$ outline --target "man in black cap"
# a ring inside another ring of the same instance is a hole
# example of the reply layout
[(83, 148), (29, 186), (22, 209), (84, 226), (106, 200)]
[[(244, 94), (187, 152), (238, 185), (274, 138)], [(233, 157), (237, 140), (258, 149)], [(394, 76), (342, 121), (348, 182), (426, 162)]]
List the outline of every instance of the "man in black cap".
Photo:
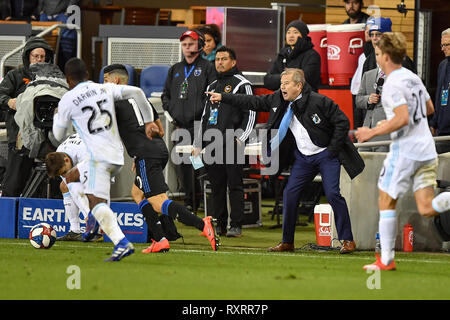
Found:
[(6, 124), (8, 144), (8, 161), (4, 178), (2, 185), (2, 196), (13, 197), (20, 196), (24, 188), (34, 161), (34, 159), (28, 157), (24, 150), (16, 147), (19, 130), (19, 128), (14, 119), (16, 111), (16, 101), (18, 96), (25, 91), (27, 85), (32, 79), (32, 74), (30, 70), (30, 65), (36, 63), (42, 62), (53, 63), (53, 51), (49, 44), (42, 38), (32, 38), (25, 45), (22, 56), (23, 65), (8, 72), (0, 84), (0, 109), (6, 112)]
[(264, 78), (264, 87), (270, 90), (275, 90), (279, 89), (281, 76), (279, 75), (287, 68), (295, 68), (302, 69), (304, 72), (306, 80), (316, 93), (320, 84), (321, 62), (320, 55), (313, 49), (313, 45), (310, 36), (308, 38), (309, 30), (306, 24), (299, 20), (294, 20), (287, 25), (286, 32), (286, 44), (280, 51), (270, 70)]
[(349, 17), (348, 19), (343, 22), (343, 24), (349, 24), (366, 23), (366, 22), (369, 17), (369, 15), (361, 11), (361, 10), (363, 6), (363, 1), (361, 0), (344, 0), (345, 4), (345, 8), (346, 12)]

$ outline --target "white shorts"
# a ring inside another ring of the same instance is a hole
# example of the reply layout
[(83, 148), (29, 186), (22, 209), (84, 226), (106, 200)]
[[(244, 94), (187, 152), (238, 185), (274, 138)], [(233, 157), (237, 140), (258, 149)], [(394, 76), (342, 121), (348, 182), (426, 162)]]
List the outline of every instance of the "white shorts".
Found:
[(110, 197), (111, 177), (117, 175), (122, 167), (123, 166), (108, 163), (104, 162), (100, 162), (91, 160), (85, 160), (77, 164), (77, 167), (80, 174), (80, 181), (84, 187), (85, 194), (91, 194), (99, 198), (104, 199), (109, 201)]
[(378, 188), (389, 195), (392, 199), (397, 199), (405, 194), (410, 188), (412, 185), (413, 192), (426, 187), (437, 187), (437, 181), (436, 183), (438, 159), (437, 158), (424, 161), (418, 161), (399, 156), (391, 152), (389, 152), (383, 164), (383, 168), (381, 170), (378, 183)]

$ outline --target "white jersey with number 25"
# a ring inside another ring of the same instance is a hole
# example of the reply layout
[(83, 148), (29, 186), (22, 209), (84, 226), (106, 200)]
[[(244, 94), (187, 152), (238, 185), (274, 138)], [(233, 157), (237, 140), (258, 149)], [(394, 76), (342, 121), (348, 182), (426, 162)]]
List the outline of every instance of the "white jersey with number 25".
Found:
[(86, 146), (88, 157), (92, 160), (105, 162), (118, 165), (124, 165), (123, 151), (123, 147), (118, 130), (115, 111), (114, 101), (122, 99), (122, 89), (124, 86), (106, 83), (107, 84), (101, 84), (89, 81), (80, 83), (74, 88), (65, 94), (60, 101), (58, 107), (58, 111), (54, 118), (54, 126), (65, 129), (72, 123)]
[(437, 157), (435, 146), (428, 124), (427, 118), (426, 103), (430, 98), (429, 94), (419, 77), (408, 69), (402, 67), (390, 73), (385, 82), (383, 87), (382, 98), (382, 104), (388, 121), (395, 116), (394, 109), (405, 104), (408, 106), (409, 120), (409, 124), (390, 134), (393, 141), (390, 147), (390, 152), (394, 152), (404, 157), (415, 160), (421, 161), (430, 160)]

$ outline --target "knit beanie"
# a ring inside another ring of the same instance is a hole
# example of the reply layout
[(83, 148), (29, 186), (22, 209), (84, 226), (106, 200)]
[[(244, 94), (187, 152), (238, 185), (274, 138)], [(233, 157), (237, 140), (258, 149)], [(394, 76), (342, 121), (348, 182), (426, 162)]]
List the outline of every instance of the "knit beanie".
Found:
[(309, 33), (309, 30), (306, 24), (303, 22), (299, 20), (294, 20), (290, 22), (286, 28), (286, 31), (290, 29), (289, 28), (293, 27), (295, 28), (301, 33), (302, 37), (302, 38), (306, 38)]

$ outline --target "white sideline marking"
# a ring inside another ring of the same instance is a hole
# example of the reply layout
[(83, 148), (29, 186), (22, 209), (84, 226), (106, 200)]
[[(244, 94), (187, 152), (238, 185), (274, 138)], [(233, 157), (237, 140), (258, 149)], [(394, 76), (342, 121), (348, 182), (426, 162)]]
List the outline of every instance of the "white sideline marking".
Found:
[[(242, 247), (226, 247), (222, 246), (221, 248), (230, 249), (236, 251), (222, 251), (220, 250), (215, 252), (210, 250), (186, 249), (177, 249), (171, 248), (170, 251), (171, 252), (199, 253), (203, 254), (207, 253), (212, 254), (225, 254), (232, 255), (236, 254), (241, 255), (247, 255), (268, 256), (272, 257), (274, 256), (296, 258), (332, 259), (359, 260), (373, 260), (375, 257), (365, 257), (350, 255), (341, 256), (327, 255), (326, 256), (318, 254), (314, 255), (302, 252), (286, 253), (280, 253), (258, 252), (266, 249)], [(436, 264), (448, 264), (448, 261), (430, 260), (425, 260), (421, 258), (413, 259), (415, 258), (396, 258), (394, 259), (399, 262), (414, 262)], [(113, 249), (112, 242), (110, 245), (106, 246), (84, 244), (80, 245), (73, 244), (69, 245), (64, 245), (64, 247), (71, 248), (82, 248), (107, 249)], [(12, 242), (4, 243), (0, 242), (0, 245), (18, 245), (29, 246), (29, 242)], [(255, 252), (238, 251), (236, 250), (254, 250)], [(55, 247), (59, 246), (56, 242)]]

